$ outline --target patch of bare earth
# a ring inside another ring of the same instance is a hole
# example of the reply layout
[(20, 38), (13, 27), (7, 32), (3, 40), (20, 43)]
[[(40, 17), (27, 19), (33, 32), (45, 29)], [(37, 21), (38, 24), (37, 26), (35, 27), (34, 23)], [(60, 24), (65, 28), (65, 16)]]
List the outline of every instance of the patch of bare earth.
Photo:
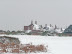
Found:
[(33, 53), (40, 52), (47, 52), (47, 50), (46, 46), (42, 45), (38, 45), (28, 44), (19, 44), (9, 43), (11, 44), (7, 43), (7, 44), (0, 43), (0, 53), (9, 53), (7, 52), (12, 53), (28, 53), (35, 52)]

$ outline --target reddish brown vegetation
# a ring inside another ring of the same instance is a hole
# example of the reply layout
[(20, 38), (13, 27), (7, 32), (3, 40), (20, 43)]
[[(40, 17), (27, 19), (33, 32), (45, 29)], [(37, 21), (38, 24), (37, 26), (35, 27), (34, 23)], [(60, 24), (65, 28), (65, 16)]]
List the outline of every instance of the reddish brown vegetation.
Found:
[[(15, 53), (28, 53), (35, 52), (33, 53), (40, 52), (47, 52), (47, 50), (45, 46), (43, 45), (38, 45), (26, 44), (16, 44), (12, 43), (8, 44), (10, 43), (6, 44), (0, 43), (0, 53), (5, 53), (3, 52), (8, 53), (6, 52)], [(10, 48), (10, 52), (9, 50)]]

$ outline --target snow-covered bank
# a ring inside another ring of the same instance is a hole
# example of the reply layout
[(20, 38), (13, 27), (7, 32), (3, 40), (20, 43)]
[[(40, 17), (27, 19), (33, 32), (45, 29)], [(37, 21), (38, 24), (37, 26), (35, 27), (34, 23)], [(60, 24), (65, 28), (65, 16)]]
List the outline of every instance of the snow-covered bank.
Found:
[[(44, 53), (40, 52), (42, 53), (35, 53), (36, 54), (72, 54), (72, 37), (60, 37), (54, 36), (56, 37), (52, 36), (34, 36), (30, 35), (32, 36), (26, 35), (6, 35), (8, 36), (20, 38), (18, 39), (20, 40), (22, 44), (26, 44), (31, 43), (36, 45), (41, 44), (48, 45), (48, 52)], [(34, 54), (34, 53), (30, 53), (33, 54)], [(2, 36), (2, 35), (1, 34), (1, 36)], [(49, 53), (50, 52), (52, 53)]]

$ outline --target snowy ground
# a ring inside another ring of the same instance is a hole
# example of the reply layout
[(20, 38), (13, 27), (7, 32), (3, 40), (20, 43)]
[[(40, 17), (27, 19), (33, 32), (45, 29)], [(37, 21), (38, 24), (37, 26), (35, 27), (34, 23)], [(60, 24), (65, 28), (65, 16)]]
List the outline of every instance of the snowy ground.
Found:
[[(19, 38), (22, 44), (26, 44), (31, 43), (35, 45), (42, 44), (46, 45), (44, 46), (48, 45), (48, 52), (44, 53), (46, 52), (34, 53), (28, 53), (31, 54), (72, 54), (72, 37), (64, 37), (50, 36), (35, 36), (21, 35), (6, 35), (8, 36), (15, 37)], [(10, 54), (10, 53), (9, 52), (9, 54)]]

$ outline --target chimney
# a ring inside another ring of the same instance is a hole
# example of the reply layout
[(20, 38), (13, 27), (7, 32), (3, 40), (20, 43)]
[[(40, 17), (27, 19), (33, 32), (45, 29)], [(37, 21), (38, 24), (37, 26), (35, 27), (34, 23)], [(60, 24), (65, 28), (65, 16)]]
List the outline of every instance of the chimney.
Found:
[(47, 27), (47, 24), (45, 24), (45, 27)]
[(35, 24), (37, 24), (37, 21), (35, 21)]
[(50, 26), (51, 27), (52, 27), (51, 23)]
[(61, 30), (62, 31), (63, 31), (62, 27)]
[(33, 24), (33, 20), (31, 20), (31, 24)]

